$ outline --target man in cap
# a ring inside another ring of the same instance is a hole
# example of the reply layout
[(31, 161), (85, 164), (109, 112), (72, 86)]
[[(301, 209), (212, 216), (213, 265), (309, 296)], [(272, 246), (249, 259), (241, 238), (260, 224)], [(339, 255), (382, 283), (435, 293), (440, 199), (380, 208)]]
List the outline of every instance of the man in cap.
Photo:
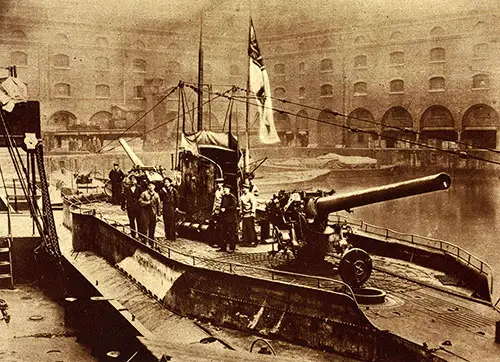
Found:
[(231, 187), (229, 183), (225, 183), (223, 187), (223, 193), (220, 208), (220, 219), (222, 242), (223, 243), (220, 251), (227, 251), (230, 253), (234, 253), (238, 236), (237, 233), (238, 220), (237, 215), (237, 201), (235, 196), (231, 192)]
[(111, 182), (112, 192), (112, 196), (111, 200), (112, 204), (120, 205), (121, 202), (120, 202), (122, 190), (121, 185), (123, 179), (124, 179), (125, 175), (121, 169), (120, 170), (119, 165), (118, 163), (114, 163), (113, 165), (113, 169), (111, 170), (109, 174), (109, 178)]
[(242, 214), (242, 232), (243, 240), (246, 245), (252, 246), (256, 246), (255, 218), (257, 203), (256, 197), (250, 191), (251, 184), (246, 180), (243, 184), (243, 193), (240, 199)]
[(164, 177), (164, 185), (159, 193), (160, 200), (162, 201), (162, 209), (164, 225), (165, 237), (166, 239), (171, 241), (176, 240), (176, 228), (175, 213), (179, 205), (179, 197), (178, 192), (174, 186), (170, 177)]
[(141, 195), (139, 199), (139, 203), (141, 207), (141, 221), (140, 225), (142, 230), (140, 230), (141, 234), (148, 236), (150, 245), (154, 246), (156, 222), (160, 214), (160, 202), (158, 194), (155, 190), (155, 186), (154, 183), (150, 182), (147, 187), (147, 189)]
[(141, 212), (141, 207), (139, 203), (139, 199), (142, 193), (142, 189), (138, 184), (135, 176), (132, 174), (129, 178), (129, 185), (125, 188), (123, 193), (122, 208), (124, 211), (126, 208), (129, 221), (129, 223), (132, 237), (135, 238), (137, 231), (141, 230), (141, 222), (140, 218)]
[(220, 210), (223, 193), (223, 189), (224, 179), (222, 178), (216, 178), (215, 181), (216, 187), (212, 211), (211, 225), (213, 236), (212, 247), (217, 247), (222, 248), (223, 245), (221, 241), (220, 222)]

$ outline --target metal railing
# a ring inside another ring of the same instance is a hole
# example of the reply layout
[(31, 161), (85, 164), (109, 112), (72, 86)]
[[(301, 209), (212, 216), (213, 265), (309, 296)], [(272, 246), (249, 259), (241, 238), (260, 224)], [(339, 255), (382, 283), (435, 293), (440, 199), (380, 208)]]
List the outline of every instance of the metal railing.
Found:
[[(135, 240), (167, 257), (168, 258), (184, 264), (201, 268), (239, 275), (251, 276), (269, 280), (310, 287), (346, 294), (357, 304), (355, 296), (350, 286), (341, 281), (324, 277), (295, 273), (246, 264), (202, 257), (177, 250), (166, 243), (151, 239), (146, 235), (133, 230), (138, 236)], [(82, 214), (93, 215), (124, 234), (128, 236), (132, 229), (128, 226), (106, 217), (99, 211), (91, 207), (80, 201), (70, 205), (70, 211)]]
[(342, 224), (347, 224), (363, 232), (382, 237), (387, 240), (394, 240), (416, 246), (428, 248), (445, 254), (463, 262), (467, 267), (471, 267), (487, 277), (490, 291), (493, 294), (493, 270), (490, 265), (470, 253), (461, 247), (447, 241), (411, 234), (403, 233), (393, 230), (369, 224), (361, 220), (338, 214), (330, 214), (330, 221)]

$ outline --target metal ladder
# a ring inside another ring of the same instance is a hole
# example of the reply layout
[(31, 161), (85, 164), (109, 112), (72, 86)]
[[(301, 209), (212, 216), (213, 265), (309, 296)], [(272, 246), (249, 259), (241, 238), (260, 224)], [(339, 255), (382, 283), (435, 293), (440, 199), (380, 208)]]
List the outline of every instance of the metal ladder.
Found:
[(0, 288), (5, 286), (4, 282), (8, 288), (13, 289), (14, 285), (12, 267), (12, 254), (11, 256), (12, 238), (9, 236), (5, 237), (1, 237), (0, 240)]

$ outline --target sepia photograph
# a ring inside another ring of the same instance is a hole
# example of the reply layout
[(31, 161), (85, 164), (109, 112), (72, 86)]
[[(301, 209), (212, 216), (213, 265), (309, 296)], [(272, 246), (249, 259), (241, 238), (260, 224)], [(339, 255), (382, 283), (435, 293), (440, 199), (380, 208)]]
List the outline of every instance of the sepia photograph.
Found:
[(355, 362), (500, 361), (500, 260), (498, 253), (500, 229), (500, 1), (496, 0), (69, 0), (0, 0), (0, 343), (1, 362), (212, 362), (254, 361)]

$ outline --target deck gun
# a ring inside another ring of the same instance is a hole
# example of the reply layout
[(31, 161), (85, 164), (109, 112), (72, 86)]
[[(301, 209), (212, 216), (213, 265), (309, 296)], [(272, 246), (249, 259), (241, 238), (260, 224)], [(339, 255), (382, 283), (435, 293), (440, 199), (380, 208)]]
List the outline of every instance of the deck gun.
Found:
[(267, 204), (266, 211), (269, 221), (273, 227), (272, 237), (278, 246), (272, 253), (276, 255), (281, 252), (294, 256), (299, 265), (320, 265), (328, 254), (336, 254), (341, 258), (338, 267), (339, 273), (343, 281), (353, 287), (359, 287), (369, 279), (372, 269), (371, 257), (362, 249), (350, 247), (347, 242), (342, 242), (342, 233), (339, 225), (329, 225), (328, 218), (330, 213), (344, 210), (348, 211), (352, 208), (430, 192), (449, 189), (451, 182), (450, 176), (444, 173), (434, 175), (415, 179), (347, 193), (326, 193), (321, 191), (313, 192), (289, 192), (281, 191)]
[(151, 182), (156, 183), (158, 188), (163, 181), (163, 170), (161, 167), (153, 166), (145, 166), (141, 159), (135, 153), (127, 142), (121, 137), (118, 141), (131, 160), (134, 166), (128, 175), (133, 174), (138, 178), (139, 183), (146, 182)]

